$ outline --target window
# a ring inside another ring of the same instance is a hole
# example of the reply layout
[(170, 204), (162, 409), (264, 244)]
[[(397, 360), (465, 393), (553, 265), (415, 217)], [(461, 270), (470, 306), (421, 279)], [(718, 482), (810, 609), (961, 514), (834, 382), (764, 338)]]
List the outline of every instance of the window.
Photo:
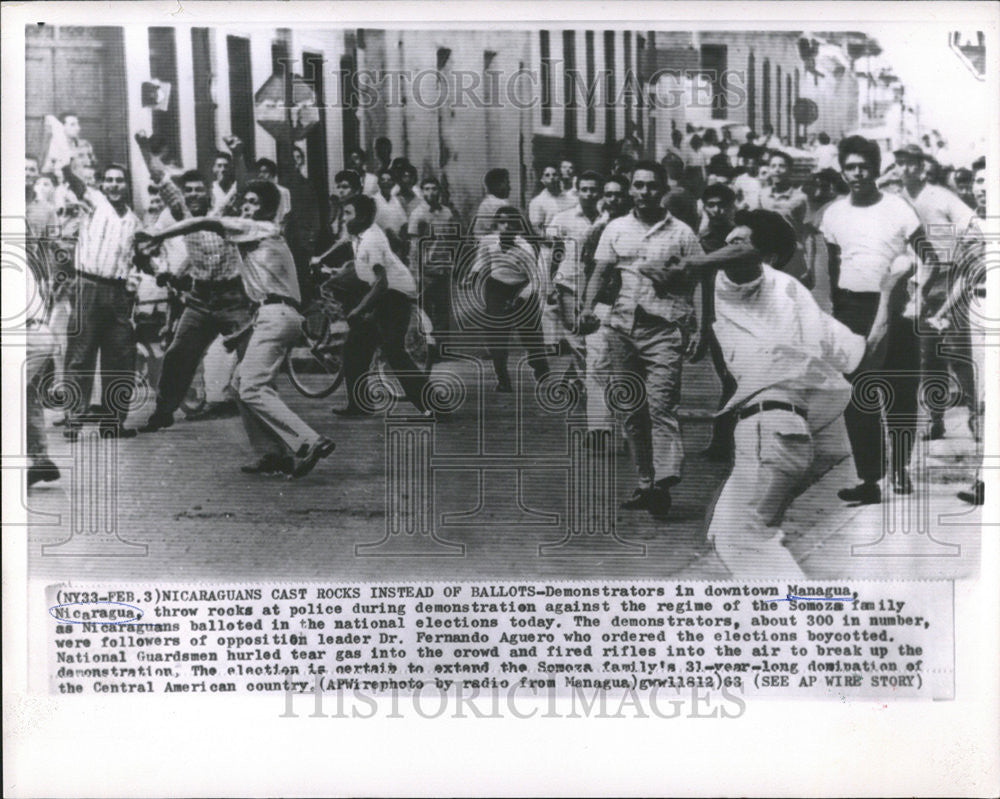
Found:
[(153, 133), (164, 140), (169, 157), (180, 164), (181, 158), (178, 99), (177, 94), (178, 82), (175, 35), (175, 29), (170, 27), (150, 27), (148, 34), (150, 61), (150, 77), (172, 84), (167, 111), (155, 109), (151, 112)]
[(633, 134), (634, 122), (633, 118), (634, 94), (634, 64), (632, 56), (632, 33), (626, 30), (623, 34), (623, 56), (625, 72), (623, 76), (625, 137), (629, 137)]
[(497, 55), (497, 51), (485, 50), (483, 54), (483, 99), (486, 107), (495, 107), (499, 93), (498, 88), (499, 73), (491, 69)]
[(726, 89), (727, 74), (727, 45), (703, 45), (701, 49), (700, 58), (702, 74), (711, 84), (711, 119), (728, 119), (728, 113)]
[(575, 47), (575, 30), (565, 30), (563, 34), (564, 101), (564, 137), (569, 140), (575, 140), (577, 133), (577, 110), (578, 106), (575, 85), (576, 58)]
[(604, 40), (605, 90), (604, 94), (605, 112), (605, 140), (609, 143), (616, 141), (615, 105), (615, 31), (604, 31)]
[(789, 72), (786, 76), (786, 134), (790, 142), (794, 143), (792, 139), (793, 135), (792, 127), (793, 123), (792, 114), (793, 101), (792, 76)]
[(782, 70), (779, 64), (776, 68), (776, 99), (775, 106), (776, 108), (775, 135), (780, 138), (782, 127)]
[(770, 124), (771, 120), (771, 72), (769, 59), (765, 58), (763, 65), (763, 80), (762, 103), (762, 127)]
[(585, 38), (586, 88), (587, 92), (586, 113), (586, 131), (593, 134), (596, 130), (596, 110), (595, 105), (597, 88), (595, 84), (596, 78), (595, 44), (594, 39), (594, 31), (585, 31)]
[(216, 148), (215, 104), (212, 97), (212, 68), (210, 32), (208, 28), (192, 28), (191, 33), (195, 123), (198, 169), (204, 174), (210, 174)]
[(255, 126), (253, 93), (249, 38), (227, 36), (227, 44), (230, 102), (230, 125), (232, 133), (242, 140), (247, 158), (253, 160), (255, 156)]
[(552, 123), (553, 85), (550, 31), (540, 31), (540, 67), (541, 89), (541, 125), (549, 127)]
[(748, 56), (746, 81), (747, 101), (747, 112), (746, 123), (751, 129), (755, 129), (756, 119), (756, 66), (754, 53), (751, 51)]

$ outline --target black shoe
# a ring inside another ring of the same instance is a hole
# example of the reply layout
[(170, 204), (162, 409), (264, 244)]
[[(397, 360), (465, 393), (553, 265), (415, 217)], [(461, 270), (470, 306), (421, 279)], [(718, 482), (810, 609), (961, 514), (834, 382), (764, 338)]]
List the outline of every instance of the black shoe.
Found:
[(648, 508), (649, 504), (649, 495), (652, 489), (651, 488), (636, 487), (629, 498), (623, 501), (619, 504), (619, 508), (623, 510), (644, 510)]
[(28, 486), (30, 487), (40, 482), (51, 482), (60, 479), (60, 472), (57, 466), (50, 460), (45, 458), (29, 466), (28, 473)]
[(185, 416), (187, 421), (193, 422), (232, 418), (239, 415), (239, 410), (235, 401), (231, 400), (221, 402), (213, 403), (202, 410)]
[(978, 480), (967, 490), (957, 492), (957, 497), (968, 504), (980, 506), (984, 504), (985, 494), (984, 481)]
[(922, 434), (922, 440), (927, 441), (931, 441), (943, 439), (945, 436), (945, 426), (943, 420), (933, 420), (929, 425), (927, 430)]
[(908, 472), (904, 471), (894, 476), (892, 482), (893, 489), (895, 494), (904, 495), (910, 495), (913, 491), (913, 485)]
[(647, 510), (652, 518), (659, 520), (665, 520), (669, 513), (672, 503), (672, 499), (669, 490), (669, 485), (673, 484), (676, 480), (669, 482), (665, 480), (656, 483), (648, 493), (647, 504)]
[(173, 413), (154, 411), (145, 424), (137, 430), (141, 433), (151, 433), (171, 427), (174, 423)]
[(878, 483), (868, 483), (866, 482), (850, 488), (841, 489), (837, 495), (840, 500), (847, 502), (856, 503), (861, 505), (872, 504), (877, 504), (881, 502), (881, 491)]
[(356, 405), (349, 405), (344, 408), (333, 408), (332, 411), (333, 414), (343, 418), (362, 418), (372, 416), (373, 414)]
[(285, 472), (290, 474), (292, 462), (290, 456), (273, 453), (265, 453), (259, 460), (254, 463), (242, 466), (241, 471), (247, 474), (272, 474)]
[(296, 460), (290, 476), (295, 479), (305, 476), (314, 468), (318, 461), (332, 454), (336, 446), (332, 440), (321, 436), (317, 441), (305, 448), (303, 454)]
[(128, 439), (135, 438), (139, 432), (134, 428), (126, 428), (116, 425), (111, 425), (103, 424), (99, 426), (99, 432), (101, 437), (107, 439)]

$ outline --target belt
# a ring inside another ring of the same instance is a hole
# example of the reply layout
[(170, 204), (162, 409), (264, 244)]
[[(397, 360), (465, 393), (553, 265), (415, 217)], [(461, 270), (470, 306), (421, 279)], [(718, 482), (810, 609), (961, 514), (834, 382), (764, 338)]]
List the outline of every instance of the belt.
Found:
[(291, 298), (284, 295), (274, 294), (268, 294), (260, 304), (261, 305), (269, 305), (280, 304), (288, 306), (301, 313), (301, 307), (299, 302)]
[(774, 400), (766, 400), (759, 403), (745, 407), (739, 410), (736, 417), (740, 420), (748, 418), (765, 411), (780, 410), (788, 411), (796, 414), (804, 419), (808, 418), (806, 410), (798, 406), (786, 402)]
[(77, 274), (82, 277), (97, 283), (106, 285), (123, 287), (127, 284), (124, 278), (111, 278), (97, 275), (77, 270)]
[(238, 275), (231, 278), (220, 280), (211, 280), (193, 279), (191, 290), (196, 293), (205, 293), (221, 291), (225, 291), (242, 287), (242, 280)]

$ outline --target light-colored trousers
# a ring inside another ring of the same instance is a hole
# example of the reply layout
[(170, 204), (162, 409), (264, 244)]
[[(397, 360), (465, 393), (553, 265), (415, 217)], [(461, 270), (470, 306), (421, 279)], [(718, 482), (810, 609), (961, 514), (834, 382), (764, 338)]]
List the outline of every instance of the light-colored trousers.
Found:
[(762, 411), (737, 423), (734, 434), (735, 448), (733, 469), (718, 498), (709, 525), (707, 537), (713, 542), (717, 553), (734, 578), (764, 578), (805, 577), (802, 569), (781, 542), (782, 534), (780, 527), (785, 512), (813, 462), (814, 444), (806, 421), (789, 410)]
[(302, 318), (293, 308), (280, 304), (260, 306), (255, 318), (252, 334), (237, 375), (239, 397), (238, 404), (246, 431), (252, 446), (258, 454), (282, 454), (286, 451), (294, 455), (305, 445), (312, 444), (320, 437), (282, 401), (276, 389), (276, 380), (282, 368), (286, 355), (300, 337)]

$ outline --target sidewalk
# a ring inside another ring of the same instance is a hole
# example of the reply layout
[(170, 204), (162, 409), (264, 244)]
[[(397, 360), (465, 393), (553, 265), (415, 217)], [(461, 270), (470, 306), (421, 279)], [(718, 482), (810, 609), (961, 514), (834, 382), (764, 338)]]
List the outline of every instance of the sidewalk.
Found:
[[(841, 425), (831, 432), (817, 480), (789, 506), (782, 527), (786, 546), (809, 577), (851, 577), (861, 579), (948, 579), (976, 573), (979, 567), (981, 510), (958, 499), (955, 493), (971, 485), (979, 458), (976, 444), (969, 431), (965, 409), (952, 409), (946, 416), (946, 438), (931, 442), (921, 441), (919, 431), (910, 466), (915, 491), (909, 496), (896, 496), (884, 482), (882, 505), (850, 506), (837, 498), (837, 490), (858, 483), (853, 463), (846, 446), (846, 432)], [(713, 550), (676, 576), (686, 579), (718, 578), (727, 572)]]

